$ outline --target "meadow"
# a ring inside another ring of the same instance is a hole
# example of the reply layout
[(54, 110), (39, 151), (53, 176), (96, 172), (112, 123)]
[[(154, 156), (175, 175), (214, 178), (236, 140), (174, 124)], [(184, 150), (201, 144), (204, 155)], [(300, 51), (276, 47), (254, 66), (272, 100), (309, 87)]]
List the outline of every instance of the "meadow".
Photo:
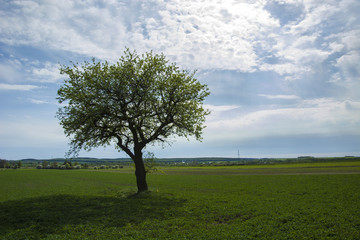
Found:
[(163, 168), (164, 174), (148, 174), (148, 183), (152, 191), (134, 196), (136, 190), (135, 177), (131, 168), (111, 170), (60, 170), (12, 169), (0, 170), (0, 239), (229, 239), (360, 239), (360, 162), (311, 163), (223, 167), (173, 167)]

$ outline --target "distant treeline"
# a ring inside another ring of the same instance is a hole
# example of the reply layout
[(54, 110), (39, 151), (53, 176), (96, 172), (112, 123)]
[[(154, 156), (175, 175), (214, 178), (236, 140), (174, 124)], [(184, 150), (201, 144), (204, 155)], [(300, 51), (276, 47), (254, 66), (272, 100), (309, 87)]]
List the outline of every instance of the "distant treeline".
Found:
[(39, 166), (45, 162), (49, 164), (50, 165), (54, 165), (54, 163), (58, 163), (60, 166), (61, 164), (65, 165), (66, 162), (69, 162), (71, 166), (72, 165), (92, 166), (107, 165), (105, 166), (113, 165), (117, 165), (121, 164), (124, 165), (128, 165), (132, 163), (131, 159), (124, 158), (108, 159), (88, 158), (84, 158), (83, 157), (79, 158), (67, 159), (63, 158), (43, 159), (25, 159), (21, 160), (24, 166), (35, 167)]
[(11, 168), (16, 169), (21, 167), (22, 165), (22, 161), (10, 161), (2, 159), (0, 159), (0, 168)]
[[(301, 156), (297, 158), (224, 158), (216, 157), (194, 158), (160, 158), (155, 160), (158, 166), (191, 166), (212, 165), (216, 166), (235, 165), (244, 165), (267, 164), (297, 163), (320, 162), (349, 161), (360, 161), (360, 157), (351, 156), (339, 157), (323, 157)], [(117, 165), (125, 166), (134, 164), (130, 158), (118, 158), (110, 159), (106, 158), (102, 159), (96, 158), (89, 158), (82, 157), (78, 158), (68, 159), (63, 158), (45, 159), (25, 159), (18, 161), (11, 161), (1, 160), (1, 161), (3, 167), (16, 164), (15, 162), (21, 166), (32, 167), (36, 167), (46, 161), (50, 165), (55, 162), (60, 164), (69, 161), (75, 165), (97, 166), (102, 165), (108, 166)]]

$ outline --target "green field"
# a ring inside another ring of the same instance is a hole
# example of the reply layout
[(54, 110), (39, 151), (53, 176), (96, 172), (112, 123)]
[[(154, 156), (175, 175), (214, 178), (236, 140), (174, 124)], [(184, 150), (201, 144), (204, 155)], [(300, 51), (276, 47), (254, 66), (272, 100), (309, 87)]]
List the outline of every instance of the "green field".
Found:
[(134, 196), (136, 189), (133, 169), (127, 168), (115, 170), (63, 170), (9, 169), (0, 171), (0, 239), (360, 239), (360, 162), (332, 162), (330, 163), (309, 163), (223, 167), (173, 167), (163, 168), (164, 174), (149, 174), (148, 181), (151, 192)]

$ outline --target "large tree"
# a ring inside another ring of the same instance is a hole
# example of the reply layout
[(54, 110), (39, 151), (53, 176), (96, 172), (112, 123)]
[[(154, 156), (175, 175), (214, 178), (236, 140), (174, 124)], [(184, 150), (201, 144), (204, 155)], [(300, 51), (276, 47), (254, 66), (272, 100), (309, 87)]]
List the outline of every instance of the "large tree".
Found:
[(203, 108), (203, 100), (210, 94), (206, 85), (202, 84), (194, 77), (195, 73), (187, 70), (181, 70), (174, 63), (170, 63), (163, 54), (155, 54), (151, 52), (141, 55), (127, 49), (123, 56), (114, 65), (107, 62), (99, 62), (94, 59), (90, 62), (86, 62), (69, 66), (61, 66), (60, 73), (68, 76), (58, 91), (58, 101), (64, 105), (58, 110), (57, 116), (66, 134), (71, 140), (71, 152), (76, 153), (81, 149), (89, 150), (95, 147), (104, 146), (112, 144), (129, 155), (135, 164), (135, 173), (139, 192), (148, 190), (146, 179), (146, 172), (143, 159), (143, 150), (148, 144), (163, 143), (169, 143), (169, 136), (176, 136), (187, 137), (193, 136), (200, 141), (204, 127), (205, 117), (210, 112)]

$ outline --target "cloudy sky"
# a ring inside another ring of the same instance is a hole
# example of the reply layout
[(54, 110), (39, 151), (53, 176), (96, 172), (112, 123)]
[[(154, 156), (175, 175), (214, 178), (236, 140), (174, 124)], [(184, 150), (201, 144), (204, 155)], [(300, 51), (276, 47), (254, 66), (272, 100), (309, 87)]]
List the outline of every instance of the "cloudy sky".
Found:
[[(211, 0), (151, 0), (145, 1), (87, 0), (81, 1), (33, 0), (0, 0), (0, 158), (11, 159), (63, 157), (68, 148), (68, 142), (55, 116), (58, 108), (56, 93), (64, 77), (59, 74), (59, 64), (89, 60), (93, 57), (114, 62), (122, 55), (126, 46), (141, 53), (152, 50), (157, 53), (163, 52), (171, 62), (175, 62), (182, 68), (197, 70), (197, 79), (209, 86), (211, 94), (204, 104), (213, 112), (207, 119), (203, 142), (175, 138), (173, 145), (162, 149), (156, 146), (147, 149), (159, 157), (188, 157), (211, 156), (236, 157), (239, 151), (241, 157), (296, 157), (300, 155), (329, 156), (360, 155), (360, 18), (360, 0), (232, 0), (225, 1)], [(111, 147), (81, 152), (80, 156), (99, 157), (126, 157), (125, 153), (119, 153)]]

